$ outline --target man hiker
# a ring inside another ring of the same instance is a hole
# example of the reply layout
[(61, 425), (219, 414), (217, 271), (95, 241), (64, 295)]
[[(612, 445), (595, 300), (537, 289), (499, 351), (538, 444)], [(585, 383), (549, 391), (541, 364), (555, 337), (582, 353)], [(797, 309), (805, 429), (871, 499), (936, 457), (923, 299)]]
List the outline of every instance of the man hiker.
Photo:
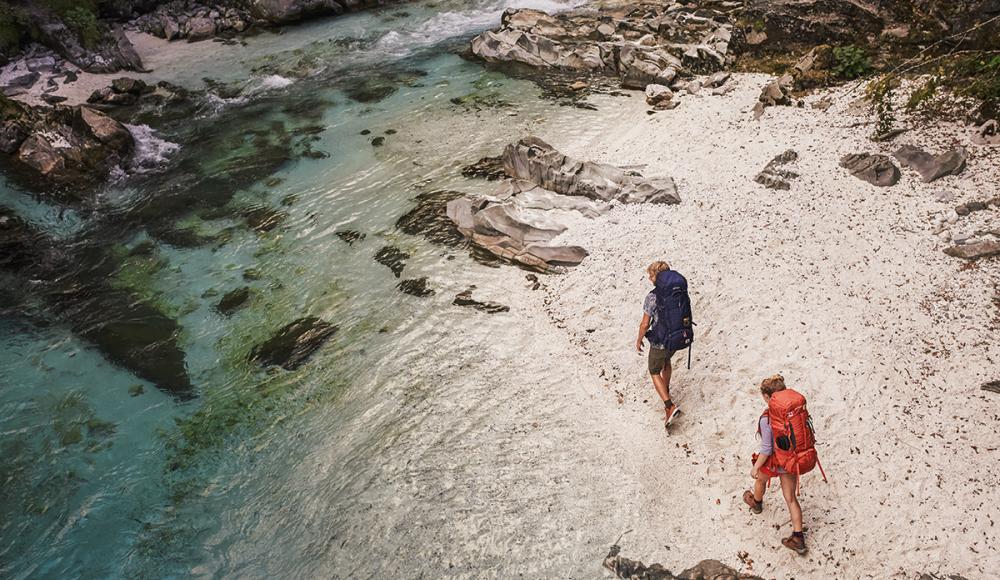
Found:
[(647, 267), (648, 278), (654, 285), (653, 291), (649, 292), (644, 300), (642, 317), (635, 346), (638, 353), (642, 354), (644, 337), (649, 340), (648, 367), (655, 389), (663, 401), (665, 410), (665, 425), (667, 428), (681, 411), (672, 401), (669, 388), (672, 371), (671, 358), (676, 351), (690, 347), (693, 337), (691, 306), (687, 291), (687, 283), (684, 277), (670, 268), (665, 261), (655, 261)]

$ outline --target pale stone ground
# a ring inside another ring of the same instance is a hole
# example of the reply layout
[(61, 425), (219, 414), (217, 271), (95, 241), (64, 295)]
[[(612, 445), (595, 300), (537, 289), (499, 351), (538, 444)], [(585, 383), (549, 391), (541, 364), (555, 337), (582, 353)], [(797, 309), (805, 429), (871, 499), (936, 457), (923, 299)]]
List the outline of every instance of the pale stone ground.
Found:
[[(835, 105), (826, 113), (810, 108), (773, 107), (756, 123), (749, 112), (766, 77), (739, 74), (736, 89), (725, 97), (687, 96), (676, 110), (649, 116), (640, 98), (619, 99), (599, 107), (621, 109), (616, 123), (589, 140), (564, 141), (558, 133), (539, 135), (569, 155), (621, 165), (645, 165), (644, 175), (667, 174), (677, 179), (684, 202), (674, 207), (630, 206), (570, 230), (559, 241), (586, 246), (593, 254), (567, 275), (546, 278), (542, 301), (556, 329), (575, 345), (565, 364), (586, 371), (588, 382), (617, 414), (624, 463), (634, 465), (642, 492), (634, 499), (635, 519), (620, 526), (637, 530), (625, 540), (626, 554), (677, 569), (709, 556), (735, 564), (737, 552), (747, 551), (756, 571), (768, 577), (912, 578), (918, 571), (990, 577), (1000, 569), (996, 521), (1000, 517), (998, 395), (980, 390), (981, 383), (1000, 378), (1000, 314), (997, 303), (1000, 263), (996, 258), (971, 266), (941, 253), (946, 244), (931, 233), (931, 215), (961, 202), (998, 195), (999, 152), (973, 146), (967, 171), (925, 185), (908, 169), (897, 186), (877, 189), (836, 166), (843, 154), (866, 151), (889, 153), (901, 143), (912, 143), (940, 153), (949, 144), (969, 144), (965, 128), (953, 126), (923, 128), (881, 146), (867, 139), (871, 126), (842, 128), (866, 117), (847, 87), (834, 91)], [(831, 482), (824, 485), (818, 473), (804, 477), (802, 501), (811, 552), (802, 558), (780, 547), (779, 538), (789, 533), (788, 514), (777, 490), (770, 491), (762, 516), (752, 516), (741, 502), (754, 446), (754, 423), (762, 408), (755, 385), (776, 371), (808, 397), (818, 431), (820, 455)], [(676, 370), (671, 392), (685, 412), (667, 437), (663, 431), (661, 406), (645, 373), (645, 359), (633, 350), (642, 297), (649, 287), (643, 268), (654, 259), (666, 259), (689, 280), (697, 325), (692, 368)], [(772, 157), (791, 147), (800, 154), (790, 192), (769, 190), (751, 181)], [(973, 218), (987, 224), (1000, 222), (995, 208)], [(958, 199), (949, 203), (935, 202), (933, 193), (950, 190)], [(565, 397), (584, 396), (577, 387), (567, 385)]]

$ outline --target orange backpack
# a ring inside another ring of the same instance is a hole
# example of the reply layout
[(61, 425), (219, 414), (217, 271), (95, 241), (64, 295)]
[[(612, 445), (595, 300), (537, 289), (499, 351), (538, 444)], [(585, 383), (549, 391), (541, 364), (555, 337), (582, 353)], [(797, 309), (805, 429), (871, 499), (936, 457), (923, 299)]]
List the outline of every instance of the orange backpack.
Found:
[[(766, 413), (773, 435), (773, 453), (766, 464), (773, 471), (780, 467), (790, 474), (800, 475), (811, 471), (819, 462), (815, 446), (815, 435), (807, 408), (805, 397), (796, 391), (786, 388), (771, 395)], [(822, 465), (819, 465), (823, 480), (827, 481)]]

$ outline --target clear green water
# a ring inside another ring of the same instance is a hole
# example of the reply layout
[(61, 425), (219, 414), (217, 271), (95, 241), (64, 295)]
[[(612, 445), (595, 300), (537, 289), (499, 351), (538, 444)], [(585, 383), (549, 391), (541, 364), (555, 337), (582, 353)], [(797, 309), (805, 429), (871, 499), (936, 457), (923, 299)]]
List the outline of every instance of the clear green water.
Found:
[[(521, 130), (506, 119), (545, 117), (566, 109), (539, 99), (535, 86), (491, 73), (455, 54), (474, 32), (494, 24), (507, 4), (559, 8), (560, 1), (429, 2), (308, 24), (249, 39), (246, 46), (190, 45), (182, 62), (156, 67), (158, 77), (196, 88), (206, 76), (243, 89), (243, 96), (203, 108), (192, 118), (158, 127), (158, 137), (178, 144), (153, 173), (99, 188), (104, 215), (114, 215), (162, 193), (166, 177), (193, 167), (206, 174), (222, 171), (235, 159), (253, 159), (253, 134), (273, 142), (290, 133), (294, 156), (241, 187), (220, 216), (178, 212), (172, 225), (225, 236), (202, 247), (180, 248), (156, 241), (152, 256), (125, 259), (113, 275), (111, 285), (137, 293), (179, 321), (187, 367), (198, 397), (182, 403), (108, 360), (64, 325), (44, 317), (45, 304), (35, 301), (0, 320), (0, 577), (300, 577), (437, 576), (450, 538), (434, 536), (439, 518), (466, 519), (467, 532), (493, 548), (460, 557), (495, 573), (516, 556), (502, 530), (490, 529), (490, 511), (477, 510), (448, 473), (460, 467), (476, 470), (499, 456), (462, 437), (493, 407), (517, 403), (487, 400), (489, 385), (475, 374), (490, 369), (482, 354), (500, 343), (515, 351), (528, 340), (512, 315), (487, 317), (450, 305), (455, 294), (475, 283), (482, 298), (504, 302), (524, 273), (478, 264), (464, 249), (444, 247), (398, 231), (394, 225), (419, 193), (441, 189), (473, 191), (487, 185), (461, 177), (461, 166), (498, 151)], [(116, 257), (150, 238), (141, 224), (117, 225), (89, 212), (61, 209), (0, 182), (0, 202), (55, 239), (74, 240), (95, 228)], [(309, 314), (339, 325), (339, 332), (296, 371), (266, 371), (247, 360), (247, 351), (286, 323)], [(402, 278), (428, 277), (436, 295), (422, 299), (400, 293), (393, 272), (372, 260), (376, 250), (392, 244), (410, 254)], [(262, 234), (246, 227), (237, 210), (258, 204), (287, 214), (279, 227)], [(252, 292), (248, 306), (225, 318), (212, 309), (223, 293), (246, 284)], [(381, 101), (360, 103), (344, 92), (369, 79), (395, 90)], [(349, 228), (366, 236), (350, 246), (335, 233)], [(593, 131), (568, 119), (564, 131)], [(329, 154), (321, 159), (300, 156), (307, 149)], [(430, 548), (415, 550), (426, 528)], [(381, 148), (369, 143), (376, 135), (386, 138)], [(464, 396), (477, 403), (470, 409), (458, 401)], [(436, 565), (421, 572), (424, 559)]]

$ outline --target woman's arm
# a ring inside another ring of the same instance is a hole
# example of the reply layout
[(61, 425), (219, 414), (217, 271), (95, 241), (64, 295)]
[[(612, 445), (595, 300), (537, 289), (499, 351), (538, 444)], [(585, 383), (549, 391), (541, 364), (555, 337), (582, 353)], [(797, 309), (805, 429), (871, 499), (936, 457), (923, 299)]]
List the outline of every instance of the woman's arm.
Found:
[(643, 342), (644, 338), (649, 326), (650, 322), (650, 316), (648, 313), (644, 313), (641, 321), (639, 326), (638, 337), (636, 341), (636, 349), (638, 353), (642, 353), (643, 346)]
[(751, 473), (751, 477), (755, 479), (758, 477), (760, 468), (766, 463), (769, 457), (773, 452), (773, 434), (769, 422), (766, 417), (759, 418), (759, 426), (761, 441), (758, 457), (754, 463)]

